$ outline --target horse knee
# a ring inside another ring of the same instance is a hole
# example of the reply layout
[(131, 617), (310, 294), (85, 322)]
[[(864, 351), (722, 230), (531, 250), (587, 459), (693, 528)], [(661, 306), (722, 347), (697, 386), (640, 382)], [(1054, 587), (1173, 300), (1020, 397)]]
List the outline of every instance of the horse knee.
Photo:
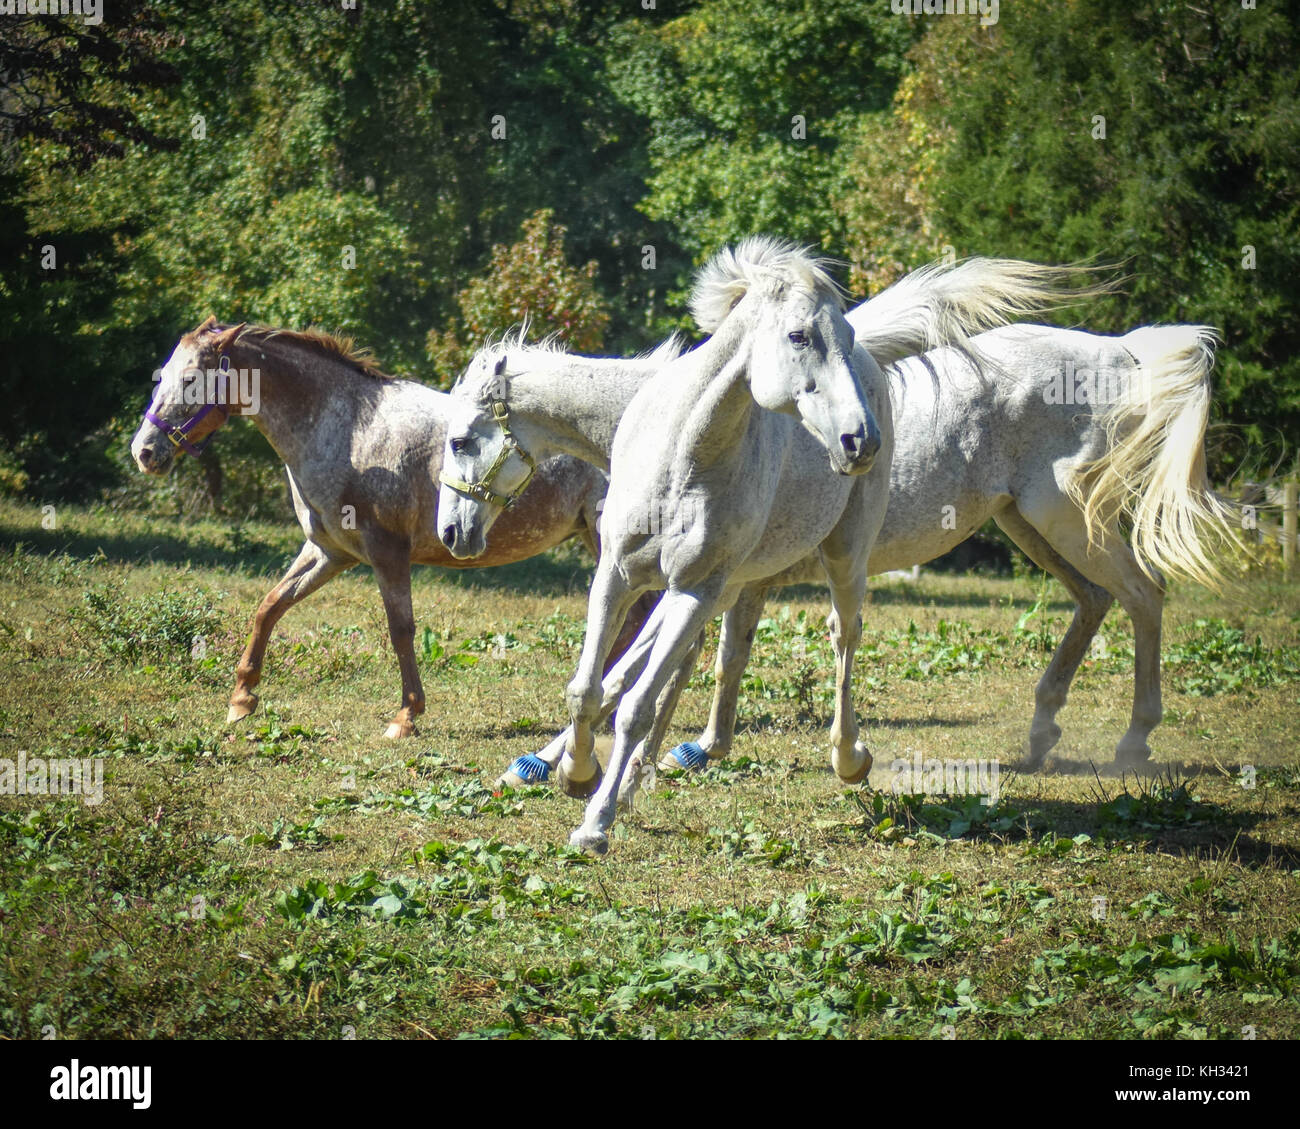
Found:
[(1133, 712), (1132, 719), (1134, 726), (1144, 728), (1148, 730), (1155, 728), (1162, 721), (1163, 713), (1159, 700), (1153, 703), (1136, 706)]
[(860, 616), (855, 616), (850, 620), (846, 621), (833, 608), (827, 619), (827, 624), (832, 645), (837, 650), (855, 649), (861, 638), (861, 630), (862, 622)]
[(615, 723), (616, 734), (620, 741), (634, 743), (640, 741), (653, 725), (655, 703), (648, 695), (638, 694), (625, 698), (620, 707)]
[(566, 688), (566, 704), (571, 717), (576, 721), (590, 723), (598, 714), (601, 701), (600, 686), (594, 687), (578, 679), (573, 679)]

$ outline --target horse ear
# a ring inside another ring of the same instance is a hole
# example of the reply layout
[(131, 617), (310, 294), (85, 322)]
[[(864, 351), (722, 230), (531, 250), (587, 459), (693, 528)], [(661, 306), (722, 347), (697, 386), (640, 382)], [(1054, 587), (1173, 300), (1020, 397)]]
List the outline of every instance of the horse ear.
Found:
[(214, 342), (215, 346), (219, 352), (223, 352), (232, 347), (241, 332), (248, 326), (246, 322), (225, 330), (218, 335)]
[(214, 327), (217, 323), (216, 315), (210, 315), (196, 328), (195, 333), (202, 333)]
[(507, 357), (503, 354), (498, 360), (494, 369), (494, 376), (500, 376), (504, 375), (507, 365)]

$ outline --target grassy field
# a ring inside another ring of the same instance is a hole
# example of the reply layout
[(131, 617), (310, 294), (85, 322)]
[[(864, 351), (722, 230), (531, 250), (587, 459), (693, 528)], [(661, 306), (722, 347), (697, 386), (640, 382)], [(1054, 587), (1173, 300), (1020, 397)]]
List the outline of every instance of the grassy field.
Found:
[[(494, 794), (491, 783), (511, 757), (540, 747), (562, 724), (562, 695), (580, 646), (590, 562), (573, 548), (507, 570), (416, 573), (417, 642), (429, 705), (417, 738), (394, 744), (380, 735), (398, 704), (398, 680), (377, 591), (365, 569), (344, 576), (288, 614), (271, 645), (255, 717), (227, 728), (222, 719), (250, 613), (299, 545), (292, 527), (220, 525), (60, 508), (50, 531), (35, 506), (0, 505), (0, 757), (104, 757), (104, 800), (0, 795), (0, 1033), (16, 1037), (250, 1037), (713, 1036), (1220, 1038), (1300, 1037), (1300, 585), (1255, 579), (1224, 598), (1176, 589), (1165, 613), (1165, 720), (1152, 737), (1158, 775), (1118, 777), (1106, 770), (1131, 709), (1132, 635), (1122, 611), (1113, 610), (1059, 720), (1066, 734), (1045, 774), (1016, 773), (1036, 681), (1071, 612), (1064, 591), (1035, 574), (999, 579), (937, 574), (877, 587), (867, 611), (856, 701), (876, 763), (869, 787), (845, 789), (828, 769), (831, 674), (823, 592), (795, 589), (774, 600), (757, 636), (733, 758), (697, 777), (662, 774), (615, 829), (610, 855), (594, 863), (565, 846), (581, 807), (546, 787)], [(914, 756), (998, 759), (999, 799), (893, 794), (890, 762)], [(694, 738), (707, 719), (712, 650), (683, 698), (670, 739)]]

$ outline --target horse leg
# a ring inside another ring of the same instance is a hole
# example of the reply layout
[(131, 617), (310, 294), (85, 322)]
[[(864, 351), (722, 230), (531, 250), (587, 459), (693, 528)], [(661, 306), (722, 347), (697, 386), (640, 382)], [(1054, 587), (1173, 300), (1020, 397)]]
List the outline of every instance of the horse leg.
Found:
[[(681, 694), (691, 679), (704, 639), (702, 631), (690, 646), (680, 667), (673, 672), (657, 698), (650, 732), (638, 747), (627, 767), (618, 795), (618, 805), (630, 811), (641, 777), (642, 766), (647, 759), (652, 760), (662, 745), (666, 732), (675, 712)], [(663, 767), (680, 768), (680, 764), (666, 757)]]
[(1034, 564), (1055, 576), (1068, 590), (1076, 602), (1075, 613), (1035, 691), (1035, 712), (1031, 723), (1025, 769), (1033, 771), (1041, 766), (1047, 754), (1059, 741), (1062, 731), (1054, 719), (1066, 702), (1070, 686), (1079, 666), (1113, 601), (1110, 593), (1087, 579), (1067, 561), (1011, 506), (995, 516), (997, 523)]
[(1059, 501), (1054, 505), (1047, 498), (1036, 507), (1019, 502), (1020, 511), (1069, 563), (1093, 583), (1115, 595), (1133, 622), (1135, 651), (1134, 698), (1129, 727), (1116, 748), (1116, 767), (1139, 767), (1152, 756), (1147, 737), (1161, 720), (1160, 643), (1164, 593), (1162, 586), (1143, 573), (1127, 543), (1114, 528), (1103, 531), (1099, 544), (1089, 545), (1083, 519), (1076, 506), (1058, 495)]
[[(723, 614), (721, 636), (715, 666), (715, 691), (708, 727), (697, 743), (710, 759), (723, 759), (730, 751), (734, 732), (740, 683), (751, 652), (755, 629), (764, 608), (769, 589), (760, 583), (742, 589), (735, 603)], [(619, 795), (619, 806), (630, 807), (637, 786), (642, 757), (653, 757), (659, 750), (681, 694), (692, 674), (705, 636), (701, 633), (679, 670), (674, 673), (656, 704), (654, 723), (638, 754), (634, 757)], [(683, 764), (670, 753), (660, 759), (657, 767), (663, 770), (679, 770)]]
[(583, 823), (570, 837), (570, 844), (593, 854), (604, 854), (608, 848), (607, 832), (613, 821), (624, 769), (653, 724), (656, 699), (674, 673), (680, 670), (687, 654), (712, 615), (718, 600), (715, 593), (670, 591), (660, 602), (661, 620), (646, 668), (633, 686), (624, 694), (616, 720), (614, 745), (604, 779), (587, 806)]
[(720, 642), (715, 664), (715, 691), (708, 725), (698, 742), (711, 759), (723, 759), (729, 754), (733, 741), (741, 679), (748, 664), (757, 624), (762, 615), (769, 591), (765, 586), (750, 586), (742, 590), (735, 604), (723, 617)]
[(604, 673), (608, 674), (618, 660), (634, 642), (659, 601), (661, 593), (656, 591), (647, 591), (640, 595), (628, 613), (619, 632), (612, 645), (604, 667)]
[[(651, 630), (637, 647), (628, 649), (606, 674), (602, 683), (602, 702), (593, 724), (600, 726), (614, 713), (629, 678), (635, 679), (644, 667), (657, 627), (652, 626)], [(649, 749), (657, 749), (674, 711), (678, 696), (688, 681), (694, 666), (694, 659), (704, 639), (702, 634), (694, 648), (661, 696), (656, 712), (655, 729), (645, 745)], [(573, 732), (571, 725), (534, 756), (553, 770), (560, 764)], [(497, 781), (497, 786), (519, 787), (526, 783), (517, 775), (512, 775), (513, 767)], [(639, 769), (639, 763), (632, 768)]]
[[(660, 597), (660, 592), (647, 591), (639, 597), (625, 618), (622, 628), (612, 645), (605, 663), (604, 674), (608, 673), (618, 659), (633, 643)], [(578, 518), (578, 535), (596, 560), (600, 558), (599, 517), (606, 489), (602, 486), (589, 491)]]
[[(719, 760), (725, 758), (730, 751), (734, 734), (740, 682), (748, 662), (757, 623), (761, 616), (769, 589), (764, 585), (752, 585), (742, 589), (735, 603), (723, 616), (719, 648), (715, 661), (715, 690), (708, 725), (696, 743), (710, 759)], [(668, 721), (657, 714), (656, 727), (646, 747), (658, 751)], [(660, 759), (657, 768), (664, 770), (677, 770), (683, 764), (670, 752)]]
[(356, 561), (329, 556), (325, 550), (313, 541), (307, 541), (282, 578), (261, 602), (254, 616), (248, 641), (236, 669), (236, 682), (229, 701), (227, 724), (253, 714), (258, 704), (258, 697), (253, 691), (260, 681), (266, 647), (274, 627), (287, 610), (333, 578), (354, 565)]
[(621, 657), (607, 681), (615, 684), (606, 689), (602, 684), (601, 672), (610, 648), (637, 595), (608, 558), (601, 558), (591, 588), (586, 632), (577, 671), (565, 691), (571, 722), (563, 755), (557, 771), (557, 781), (566, 794), (581, 797), (590, 795), (600, 784), (600, 766), (595, 756), (593, 728), (603, 704), (617, 701), (625, 672), (652, 637), (652, 627), (661, 614), (659, 606), (652, 613), (633, 647)]
[[(648, 657), (655, 627), (657, 603), (650, 606), (650, 611), (642, 625), (651, 624), (650, 629), (640, 641), (627, 648), (605, 673), (601, 686), (601, 703), (593, 723), (594, 727), (603, 724), (614, 711), (628, 679), (637, 677)], [(544, 763), (549, 770), (556, 770), (571, 742), (573, 729), (570, 725), (540, 751), (532, 756)], [(511, 767), (496, 781), (496, 787), (521, 787), (527, 783), (515, 770), (513, 761)], [(562, 787), (569, 787), (567, 772), (559, 776)]]
[(425, 710), (425, 699), (414, 650), (415, 625), (411, 597), (409, 547), (393, 543), (371, 548), (370, 558), (381, 593), (394, 652), (398, 660), (402, 686), (402, 706), (386, 729), (385, 736), (393, 739), (415, 735), (414, 720)]
[(844, 783), (854, 784), (864, 780), (869, 774), (873, 761), (867, 747), (857, 740), (859, 731), (852, 695), (852, 671), (855, 654), (861, 638), (861, 609), (866, 590), (865, 568), (844, 568), (827, 558), (826, 564), (833, 607), (827, 621), (836, 663), (836, 703), (831, 735), (832, 743), (832, 767)]

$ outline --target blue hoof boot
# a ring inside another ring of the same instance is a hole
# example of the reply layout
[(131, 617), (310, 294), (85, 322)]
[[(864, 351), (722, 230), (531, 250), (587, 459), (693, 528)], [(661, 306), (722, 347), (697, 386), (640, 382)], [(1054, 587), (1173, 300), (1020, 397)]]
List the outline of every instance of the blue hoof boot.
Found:
[(535, 754), (526, 754), (515, 759), (498, 782), (498, 786), (517, 788), (543, 783), (549, 778), (550, 766)]
[(685, 742), (670, 750), (662, 759), (659, 765), (660, 769), (684, 769), (692, 771), (701, 771), (709, 764), (709, 758), (702, 746), (694, 742)]

